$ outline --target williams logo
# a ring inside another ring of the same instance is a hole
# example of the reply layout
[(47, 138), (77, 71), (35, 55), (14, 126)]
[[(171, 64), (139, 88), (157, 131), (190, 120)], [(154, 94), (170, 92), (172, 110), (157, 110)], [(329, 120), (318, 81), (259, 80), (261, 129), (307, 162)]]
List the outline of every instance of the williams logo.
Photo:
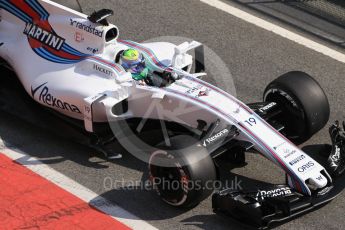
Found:
[(65, 41), (64, 39), (51, 32), (49, 32), (41, 28), (37, 25), (31, 23), (27, 23), (23, 33), (29, 37), (34, 39), (42, 43), (43, 44), (48, 46), (56, 50), (60, 50)]
[(51, 106), (60, 109), (73, 112), (76, 113), (81, 113), (81, 112), (78, 108), (78, 107), (72, 104), (65, 102), (49, 93), (49, 88), (46, 86), (47, 82), (39, 86), (34, 89), (31, 86), (31, 92), (33, 99), (38, 91), (40, 91), (39, 95), (38, 100), (49, 106)]

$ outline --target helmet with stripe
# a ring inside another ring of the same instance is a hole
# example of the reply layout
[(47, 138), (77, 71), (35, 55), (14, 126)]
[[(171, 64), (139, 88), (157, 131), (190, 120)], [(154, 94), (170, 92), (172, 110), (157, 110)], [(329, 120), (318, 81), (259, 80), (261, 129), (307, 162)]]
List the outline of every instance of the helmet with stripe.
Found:
[(125, 69), (133, 74), (140, 74), (145, 68), (145, 59), (144, 57), (138, 50), (134, 49), (127, 49), (121, 54), (120, 63)]

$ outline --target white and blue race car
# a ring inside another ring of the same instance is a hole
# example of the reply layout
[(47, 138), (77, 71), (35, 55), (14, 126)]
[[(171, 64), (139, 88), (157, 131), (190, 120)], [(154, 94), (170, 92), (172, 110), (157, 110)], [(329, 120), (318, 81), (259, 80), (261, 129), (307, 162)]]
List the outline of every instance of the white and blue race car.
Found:
[[(118, 39), (119, 29), (107, 21), (107, 17), (113, 14), (111, 10), (101, 10), (87, 16), (48, 0), (0, 0), (0, 51), (1, 63), (8, 68), (9, 72), (2, 68), (0, 108), (52, 130), (68, 135), (103, 152), (110, 158), (119, 158), (120, 154), (114, 154), (106, 147), (111, 143), (119, 143), (149, 163), (150, 176), (160, 197), (168, 204), (178, 207), (193, 207), (210, 195), (214, 191), (205, 188), (207, 183), (218, 179), (216, 159), (225, 155), (231, 163), (242, 164), (245, 160), (245, 151), (255, 150), (285, 171), (286, 184), (248, 190), (225, 189), (212, 194), (213, 210), (218, 213), (226, 213), (236, 218), (243, 219), (257, 226), (266, 227), (276, 222), (285, 221), (316, 208), (334, 199), (344, 187), (344, 139), (343, 128), (337, 123), (330, 128), (332, 143), (325, 159), (317, 161), (295, 145), (307, 140), (327, 124), (330, 112), (328, 100), (320, 85), (306, 73), (295, 71), (282, 75), (268, 85), (264, 92), (262, 102), (246, 104), (223, 90), (201, 79), (205, 75), (203, 61), (203, 46), (198, 41), (188, 42), (177, 45), (165, 42), (140, 43)], [(150, 78), (138, 82), (119, 62), (121, 54), (129, 48), (137, 50), (144, 55), (146, 65), (150, 70)], [(156, 135), (157, 123), (166, 128), (153, 142), (146, 141), (138, 133), (138, 127), (147, 126), (149, 136)], [(151, 108), (158, 106), (174, 116), (162, 116), (159, 111), (153, 112)], [(162, 180), (170, 185), (177, 182), (177, 189), (157, 182)], [(190, 111), (175, 115), (182, 109)], [(201, 186), (190, 186), (194, 182)], [(189, 53), (194, 50), (195, 56)]]

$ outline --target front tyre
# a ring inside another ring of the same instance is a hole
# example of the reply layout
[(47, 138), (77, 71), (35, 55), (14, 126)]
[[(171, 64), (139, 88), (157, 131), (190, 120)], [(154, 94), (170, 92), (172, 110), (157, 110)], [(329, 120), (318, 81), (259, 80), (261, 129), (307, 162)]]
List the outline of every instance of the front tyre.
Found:
[(212, 184), (216, 179), (216, 169), (213, 161), (206, 149), (193, 138), (189, 136), (182, 135), (171, 138), (171, 147), (167, 150), (158, 150), (152, 154), (149, 163), (149, 175), (158, 194), (164, 202), (172, 206), (183, 208), (187, 208), (194, 207), (209, 196), (213, 190)]
[(329, 103), (327, 97), (318, 82), (306, 73), (298, 71), (293, 71), (285, 74), (272, 81), (266, 88), (264, 92), (264, 101), (269, 102), (275, 102), (282, 107), (282, 111), (277, 120), (285, 127), (283, 131), (287, 138), (297, 144), (303, 143), (325, 126), (329, 119), (330, 111)]

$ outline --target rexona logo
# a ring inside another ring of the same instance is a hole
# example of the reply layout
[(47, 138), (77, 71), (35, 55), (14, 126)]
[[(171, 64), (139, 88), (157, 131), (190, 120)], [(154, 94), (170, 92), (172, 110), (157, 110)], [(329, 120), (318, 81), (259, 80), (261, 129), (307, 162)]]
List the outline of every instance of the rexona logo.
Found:
[(53, 33), (47, 31), (41, 28), (37, 25), (30, 23), (26, 23), (26, 26), (23, 33), (29, 37), (34, 39), (42, 43), (43, 44), (48, 46), (56, 50), (60, 50), (65, 41), (66, 40), (62, 38)]
[(49, 93), (49, 88), (46, 86), (47, 82), (43, 84), (34, 89), (32, 87), (31, 90), (32, 97), (35, 97), (36, 92), (40, 91), (38, 99), (40, 101), (47, 105), (60, 109), (73, 112), (76, 113), (81, 113), (81, 112), (78, 108), (78, 107), (72, 104), (65, 102)]
[(301, 155), (288, 163), (292, 166), (296, 164), (302, 160), (306, 158), (306, 156), (305, 155)]
[(272, 102), (267, 105), (259, 109), (260, 112), (265, 112), (269, 110), (278, 104), (274, 102)]
[(94, 27), (93, 27), (90, 25), (86, 25), (80, 22), (76, 21), (72, 19), (70, 19), (70, 25), (74, 27), (78, 28), (94, 35), (99, 36), (97, 37), (102, 37), (103, 35), (103, 31), (98, 30)]
[(228, 129), (224, 129), (214, 135), (206, 139), (203, 144), (204, 147), (208, 146), (208, 145), (213, 143), (218, 140), (222, 137), (223, 137), (230, 132), (229, 131)]
[(286, 196), (292, 194), (292, 192), (290, 188), (288, 187), (281, 187), (283, 188), (272, 189), (274, 190), (260, 191), (258, 192), (257, 197), (265, 198), (272, 197), (281, 197)]

